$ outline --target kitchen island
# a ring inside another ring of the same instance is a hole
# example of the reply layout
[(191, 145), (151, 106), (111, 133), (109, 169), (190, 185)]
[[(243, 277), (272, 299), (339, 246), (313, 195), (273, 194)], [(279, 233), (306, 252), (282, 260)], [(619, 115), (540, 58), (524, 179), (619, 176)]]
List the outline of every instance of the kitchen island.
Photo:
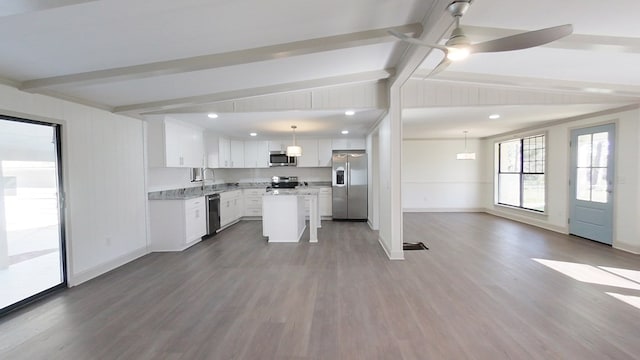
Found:
[(305, 200), (309, 200), (309, 207), (310, 211), (309, 216), (310, 235), (309, 242), (317, 242), (317, 228), (321, 226), (318, 204), (318, 189), (308, 189), (295, 189), (275, 190), (271, 191), (264, 195), (263, 200), (263, 213), (262, 217), (263, 227), (263, 236), (269, 237), (268, 242), (299, 242), (303, 234), (306, 227), (305, 220)]

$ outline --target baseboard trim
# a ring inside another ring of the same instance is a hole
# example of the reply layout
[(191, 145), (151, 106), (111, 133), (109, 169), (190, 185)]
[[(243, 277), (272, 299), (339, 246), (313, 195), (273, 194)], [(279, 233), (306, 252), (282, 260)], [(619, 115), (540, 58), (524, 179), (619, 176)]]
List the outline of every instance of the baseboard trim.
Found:
[(640, 246), (624, 243), (619, 243), (619, 242), (613, 244), (613, 248), (627, 252), (638, 255), (640, 255)]
[(403, 251), (397, 252), (392, 252), (387, 249), (384, 239), (380, 236), (378, 236), (378, 241), (385, 253), (389, 259), (390, 260), (405, 260)]
[(146, 246), (145, 246), (122, 256), (90, 269), (81, 272), (74, 275), (70, 275), (67, 283), (69, 287), (74, 287), (106, 273), (130, 262), (150, 253)]
[(482, 208), (403, 208), (403, 213), (417, 213), (438, 212), (440, 213), (445, 212), (485, 212), (486, 209)]

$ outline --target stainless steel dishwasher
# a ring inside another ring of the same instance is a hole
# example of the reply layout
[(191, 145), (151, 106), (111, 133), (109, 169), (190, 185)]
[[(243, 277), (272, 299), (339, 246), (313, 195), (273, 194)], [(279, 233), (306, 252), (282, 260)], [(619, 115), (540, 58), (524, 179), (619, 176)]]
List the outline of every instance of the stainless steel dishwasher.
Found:
[(217, 230), (220, 229), (220, 194), (212, 194), (206, 196), (207, 204), (207, 236), (215, 235)]

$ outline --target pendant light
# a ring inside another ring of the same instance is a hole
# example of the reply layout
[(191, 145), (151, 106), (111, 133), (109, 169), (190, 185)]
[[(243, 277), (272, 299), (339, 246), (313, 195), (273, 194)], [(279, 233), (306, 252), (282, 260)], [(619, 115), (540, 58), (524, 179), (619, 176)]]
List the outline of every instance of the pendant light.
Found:
[(464, 152), (462, 153), (457, 153), (456, 158), (458, 160), (475, 160), (476, 158), (476, 153), (474, 152), (467, 152), (467, 131), (464, 131)]
[(302, 156), (302, 149), (301, 147), (296, 145), (295, 135), (295, 131), (297, 127), (296, 125), (292, 125), (291, 127), (293, 132), (293, 144), (287, 147), (286, 151), (286, 155), (290, 157), (297, 157)]

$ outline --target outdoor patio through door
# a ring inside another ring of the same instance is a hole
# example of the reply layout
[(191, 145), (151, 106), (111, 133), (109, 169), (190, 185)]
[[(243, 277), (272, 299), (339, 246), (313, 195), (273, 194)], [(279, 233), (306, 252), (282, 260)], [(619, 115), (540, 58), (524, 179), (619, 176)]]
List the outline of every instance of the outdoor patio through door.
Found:
[(0, 116), (0, 316), (59, 288), (66, 287), (65, 256), (63, 217), (61, 197), (62, 187), (59, 125), (33, 121), (4, 116)]

